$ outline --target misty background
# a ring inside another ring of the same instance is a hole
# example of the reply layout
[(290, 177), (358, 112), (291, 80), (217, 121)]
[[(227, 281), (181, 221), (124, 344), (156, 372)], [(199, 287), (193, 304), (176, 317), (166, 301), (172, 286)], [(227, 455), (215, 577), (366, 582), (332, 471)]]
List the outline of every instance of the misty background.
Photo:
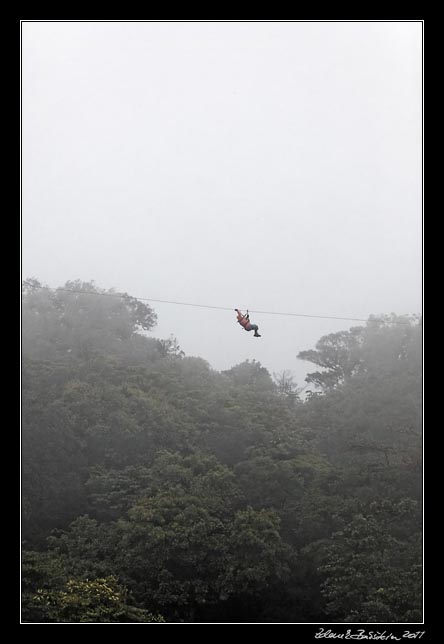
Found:
[[(140, 297), (245, 309), (357, 318), (383, 313), (409, 314), (421, 311), (421, 189), (422, 23), (416, 22), (23, 22), (22, 27), (22, 273), (55, 288), (75, 278)], [(186, 355), (202, 356), (218, 371), (248, 359), (258, 359), (271, 373), (291, 369), (300, 385), (311, 366), (295, 358), (299, 351), (313, 348), (319, 337), (360, 323), (356, 322), (251, 314), (263, 338), (242, 332), (233, 312), (152, 302), (159, 324), (149, 335), (159, 337), (175, 336)]]

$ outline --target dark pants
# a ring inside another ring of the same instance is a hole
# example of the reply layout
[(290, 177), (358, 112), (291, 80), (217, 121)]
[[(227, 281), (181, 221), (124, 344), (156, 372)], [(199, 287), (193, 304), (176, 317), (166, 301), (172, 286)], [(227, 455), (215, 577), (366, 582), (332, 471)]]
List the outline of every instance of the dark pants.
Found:
[(245, 328), (245, 330), (250, 331), (252, 330), (256, 332), (258, 331), (258, 325), (254, 324), (252, 324), (248, 323)]

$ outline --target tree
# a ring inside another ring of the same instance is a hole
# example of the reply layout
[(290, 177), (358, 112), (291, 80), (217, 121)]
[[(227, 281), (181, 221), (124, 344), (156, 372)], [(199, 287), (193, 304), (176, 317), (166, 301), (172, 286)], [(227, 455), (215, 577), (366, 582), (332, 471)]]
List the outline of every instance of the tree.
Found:
[(319, 554), (319, 570), (326, 576), (322, 586), (327, 602), (326, 609), (335, 622), (401, 622), (422, 621), (421, 533), (415, 527), (418, 508), (415, 502), (406, 500), (395, 504), (388, 501), (371, 503), (366, 510), (356, 515), (344, 529), (333, 534), (330, 542), (324, 541), (312, 546)]
[(51, 529), (64, 526), (85, 509), (85, 491), (83, 486), (88, 460), (85, 451), (84, 433), (77, 425), (68, 408), (60, 399), (60, 392), (69, 377), (66, 368), (52, 368), (49, 364), (36, 363), (25, 360), (23, 365), (22, 418), (22, 520), (23, 538), (35, 544), (43, 540)]
[(355, 375), (380, 375), (382, 371), (386, 373), (412, 369), (416, 371), (421, 368), (421, 322), (418, 316), (397, 316), (393, 314), (377, 317), (371, 315), (365, 327), (353, 327), (349, 330), (323, 336), (316, 344), (316, 350), (303, 351), (298, 354), (298, 358), (311, 362), (327, 370), (326, 371), (309, 373), (306, 378), (306, 382), (314, 384), (326, 392), (336, 389), (340, 384), (349, 383)]
[(167, 339), (159, 340), (160, 347), (161, 345), (161, 350), (164, 356), (169, 356), (175, 358), (181, 358), (185, 356), (185, 352), (181, 350), (176, 337), (172, 335)]
[[(112, 573), (104, 577), (92, 575), (73, 576), (73, 553), (62, 553), (56, 549), (46, 553), (24, 550), (22, 561), (22, 618), (24, 622), (71, 622), (75, 623), (96, 622), (164, 622), (163, 618), (137, 606), (127, 590)], [(92, 536), (90, 524), (88, 532)], [(84, 521), (76, 526), (85, 525)]]
[(263, 589), (276, 580), (285, 581), (290, 571), (291, 549), (283, 543), (279, 533), (279, 519), (273, 511), (247, 509), (236, 512), (230, 517), (219, 516), (213, 502), (192, 495), (163, 492), (139, 502), (129, 513), (129, 521), (121, 525), (125, 535), (122, 542), (121, 568), (125, 575), (126, 582), (139, 600), (143, 597), (148, 604), (172, 620), (195, 621), (197, 614), (204, 618), (207, 609), (236, 596), (260, 596)]
[[(347, 378), (343, 378), (344, 370), (338, 362), (331, 362), (328, 372), (311, 374), (306, 378), (323, 387), (323, 396), (313, 396), (300, 412), (309, 426), (313, 427), (318, 436), (318, 445), (332, 458), (339, 461), (365, 461), (368, 465), (389, 467), (395, 464), (414, 467), (420, 461), (422, 420), (421, 337), (421, 328), (416, 318), (399, 318), (395, 316), (386, 316), (375, 321), (370, 319), (367, 327), (360, 329), (356, 340), (354, 328), (347, 339), (343, 332), (341, 342), (343, 347), (349, 346), (349, 356), (341, 352), (341, 364), (354, 364)], [(315, 356), (317, 362), (327, 365), (322, 348)], [(327, 344), (331, 349), (331, 336)], [(321, 348), (326, 345), (318, 343)], [(308, 352), (302, 352), (306, 357)]]
[(55, 590), (38, 589), (32, 598), (35, 613), (40, 613), (38, 621), (64, 623), (143, 623), (154, 622), (161, 623), (166, 621), (160, 614), (154, 615), (148, 611), (127, 603), (128, 591), (120, 585), (115, 577), (111, 577), (82, 580), (69, 579), (63, 588)]
[(327, 370), (327, 371), (309, 373), (305, 379), (307, 383), (313, 383), (324, 391), (328, 391), (349, 380), (358, 371), (361, 360), (360, 349), (362, 345), (363, 327), (354, 327), (349, 330), (323, 336), (316, 344), (316, 350), (303, 351), (298, 354), (299, 359), (311, 362)]
[(257, 361), (247, 361), (219, 374), (202, 358), (183, 356), (175, 338), (165, 341), (144, 337), (151, 323), (149, 312), (114, 292), (89, 293), (92, 283), (68, 283), (69, 292), (46, 290), (32, 278), (24, 284), (23, 432), (23, 536), (27, 541), (23, 568), (25, 621), (148, 621), (158, 613), (170, 621), (245, 622), (411, 619), (419, 615), (415, 595), (420, 585), (421, 415), (421, 328), (417, 320), (388, 316), (320, 340), (314, 355), (320, 368), (311, 381), (323, 390), (304, 402), (293, 403), (295, 384), (288, 370), (272, 378)]
[(294, 379), (294, 376), (290, 370), (283, 370), (282, 372), (273, 374), (274, 380), (276, 382), (278, 393), (283, 396), (287, 397), (287, 399), (293, 402), (300, 402), (300, 392)]
[(236, 385), (242, 387), (250, 387), (257, 391), (275, 391), (276, 387), (267, 369), (261, 366), (261, 363), (255, 360), (250, 361), (246, 359), (246, 361), (227, 370), (222, 372), (224, 374)]
[(150, 306), (125, 293), (120, 294), (111, 289), (107, 290), (96, 287), (94, 282), (68, 281), (63, 287), (54, 290), (43, 286), (36, 280), (32, 278), (24, 281), (23, 288), (22, 321), (23, 353), (31, 357), (44, 358), (51, 358), (63, 356), (78, 357), (90, 359), (94, 355), (106, 353), (122, 354), (122, 346), (128, 347), (142, 330), (149, 330), (155, 326), (157, 318), (155, 313)]

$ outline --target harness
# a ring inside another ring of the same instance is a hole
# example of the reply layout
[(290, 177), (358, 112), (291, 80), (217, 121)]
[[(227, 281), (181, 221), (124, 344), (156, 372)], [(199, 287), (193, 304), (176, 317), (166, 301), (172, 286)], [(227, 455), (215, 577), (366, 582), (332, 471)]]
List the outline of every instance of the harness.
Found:
[(243, 316), (239, 319), (238, 317), (238, 321), (240, 325), (245, 329), (243, 330), (250, 330), (246, 327), (250, 326), (250, 323), (247, 317), (245, 316)]

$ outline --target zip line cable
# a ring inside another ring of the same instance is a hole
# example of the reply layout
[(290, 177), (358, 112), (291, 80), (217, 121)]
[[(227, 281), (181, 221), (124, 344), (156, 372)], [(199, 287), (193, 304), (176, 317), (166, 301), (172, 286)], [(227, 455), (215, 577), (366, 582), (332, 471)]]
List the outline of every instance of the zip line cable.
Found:
[[(254, 313), (261, 314), (298, 317), (339, 320), (365, 322), (369, 321), (368, 319), (358, 318), (344, 317), (321, 315), (270, 311), (254, 310), (250, 309), (249, 312)], [(233, 311), (234, 307), (226, 307), (200, 304), (156, 299), (131, 296), (134, 299), (149, 302), (163, 303), (184, 306)], [(79, 290), (60, 288), (56, 288), (44, 286), (32, 286), (31, 289), (41, 289), (82, 294), (89, 294), (99, 296), (119, 297), (123, 298), (128, 296), (127, 294), (115, 293), (103, 293), (92, 291)], [(376, 317), (370, 321), (379, 321)]]

